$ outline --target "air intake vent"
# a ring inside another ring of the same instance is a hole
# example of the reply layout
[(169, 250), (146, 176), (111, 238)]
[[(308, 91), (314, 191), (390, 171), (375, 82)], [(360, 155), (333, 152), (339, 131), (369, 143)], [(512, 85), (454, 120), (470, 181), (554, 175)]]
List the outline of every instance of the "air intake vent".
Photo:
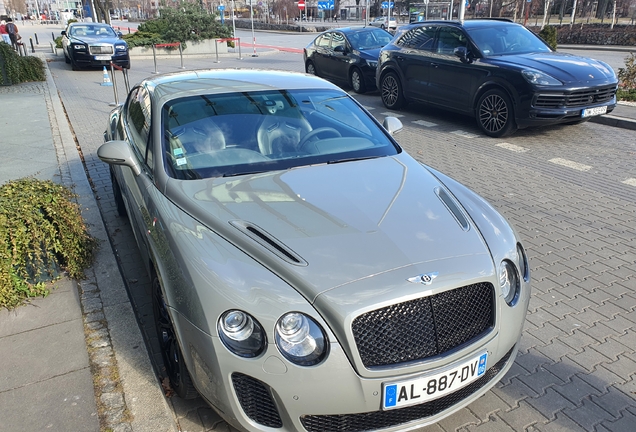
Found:
[(464, 231), (469, 231), (469, 224), (467, 219), (462, 212), (454, 199), (443, 189), (438, 187), (439, 188), (435, 188), (435, 192), (440, 199), (447, 208), (451, 213), (460, 225)]
[(267, 249), (278, 256), (285, 261), (291, 264), (301, 266), (306, 266), (309, 264), (297, 254), (287, 247), (266, 231), (255, 225), (245, 221), (236, 220), (234, 221), (230, 221), (230, 224)]

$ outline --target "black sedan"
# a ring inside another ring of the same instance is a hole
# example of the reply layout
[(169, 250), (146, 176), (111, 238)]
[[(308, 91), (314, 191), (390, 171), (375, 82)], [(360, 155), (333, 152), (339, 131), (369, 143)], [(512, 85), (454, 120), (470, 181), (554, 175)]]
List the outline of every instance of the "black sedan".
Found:
[(130, 62), (129, 51), (127, 43), (121, 38), (122, 34), (114, 30), (110, 25), (95, 23), (83, 23), (77, 22), (69, 25), (65, 31), (62, 31), (62, 45), (66, 63), (72, 64), (73, 71), (85, 67), (108, 66), (111, 61), (120, 67), (126, 68), (130, 68)]
[(478, 125), (486, 135), (500, 137), (513, 133), (517, 128), (551, 124), (573, 124), (583, 122), (594, 116), (611, 112), (616, 105), (617, 76), (610, 66), (598, 60), (553, 51), (544, 41), (521, 25), (503, 20), (476, 19), (463, 22), (431, 21), (408, 25), (402, 34), (381, 50), (376, 79), (384, 105), (390, 109), (398, 109), (409, 101), (419, 101), (476, 117)]
[(363, 93), (370, 89), (375, 88), (375, 75), (378, 57), (380, 49), (391, 41), (393, 36), (385, 30), (371, 27), (362, 27), (358, 28), (341, 28), (328, 31), (321, 34), (304, 49), (304, 59), (306, 72), (337, 82), (350, 85), (356, 93)]

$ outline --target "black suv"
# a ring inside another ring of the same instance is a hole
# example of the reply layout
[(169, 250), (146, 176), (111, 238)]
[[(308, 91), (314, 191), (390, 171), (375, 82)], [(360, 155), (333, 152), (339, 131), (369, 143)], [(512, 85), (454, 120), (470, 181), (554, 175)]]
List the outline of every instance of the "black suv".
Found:
[(594, 116), (611, 112), (616, 104), (617, 76), (610, 66), (601, 61), (553, 51), (544, 41), (521, 25), (506, 20), (478, 19), (461, 22), (447, 21), (431, 21), (412, 24), (401, 29), (401, 34), (381, 50), (375, 79), (384, 104), (388, 109), (398, 109), (409, 101), (418, 101), (474, 116), (481, 130), (489, 136), (500, 137), (513, 133), (517, 128), (558, 123), (572, 124), (585, 121)]

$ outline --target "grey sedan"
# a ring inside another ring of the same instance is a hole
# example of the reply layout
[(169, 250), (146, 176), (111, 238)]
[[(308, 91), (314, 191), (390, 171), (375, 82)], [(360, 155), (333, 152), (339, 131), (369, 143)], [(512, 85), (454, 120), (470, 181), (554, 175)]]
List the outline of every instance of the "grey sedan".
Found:
[(381, 125), (347, 93), (318, 77), (277, 71), (203, 70), (150, 77), (132, 89), (125, 104), (111, 112), (99, 158), (110, 165), (115, 199), (119, 213), (128, 217), (153, 284), (154, 318), (168, 378), (175, 392), (186, 399), (201, 394), (230, 425), (245, 431), (407, 431), (439, 420), (476, 400), (504, 376), (515, 359), (530, 296), (530, 279), (527, 258), (518, 235), (497, 211), (468, 188), (410, 157), (392, 137), (402, 126), (399, 120), (388, 116)]

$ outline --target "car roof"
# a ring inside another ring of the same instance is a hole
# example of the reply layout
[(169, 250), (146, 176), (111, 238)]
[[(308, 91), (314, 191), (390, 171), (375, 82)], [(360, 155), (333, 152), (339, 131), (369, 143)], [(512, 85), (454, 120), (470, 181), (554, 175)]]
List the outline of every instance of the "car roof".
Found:
[(296, 72), (254, 69), (204, 69), (170, 73), (147, 78), (141, 83), (154, 93), (160, 99), (169, 100), (179, 97), (203, 94), (217, 94), (248, 91), (283, 90), (328, 89), (336, 90), (344, 94), (347, 94), (335, 85), (315, 76)]
[(434, 20), (412, 23), (404, 27), (408, 29), (418, 27), (424, 25), (444, 25), (449, 26), (462, 27), (467, 29), (483, 27), (503, 27), (513, 25), (517, 26), (520, 25), (506, 18), (483, 18), (479, 19), (473, 19), (461, 21), (455, 20)]
[(89, 27), (87, 26), (94, 27), (105, 27), (112, 28), (112, 26), (108, 24), (103, 23), (87, 22), (73, 22), (75, 23), (71, 23), (67, 26), (72, 27), (78, 26)]
[(334, 32), (332, 31), (337, 31), (341, 32), (345, 34), (355, 33), (369, 31), (375, 31), (380, 30), (376, 27), (371, 26), (369, 27), (348, 27), (336, 28), (330, 29), (322, 33)]

